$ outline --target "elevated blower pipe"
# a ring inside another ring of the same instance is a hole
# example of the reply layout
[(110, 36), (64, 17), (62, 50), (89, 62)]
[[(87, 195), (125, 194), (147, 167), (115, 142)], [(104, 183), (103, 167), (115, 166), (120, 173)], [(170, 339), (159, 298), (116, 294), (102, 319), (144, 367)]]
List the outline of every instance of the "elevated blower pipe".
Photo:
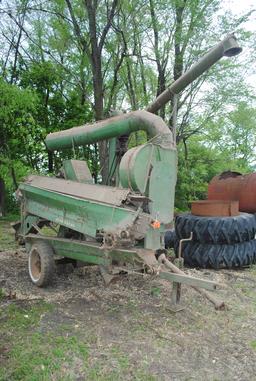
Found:
[(239, 54), (243, 50), (238, 44), (237, 40), (234, 34), (232, 33), (215, 46), (208, 52), (186, 72), (174, 82), (151, 103), (146, 110), (152, 113), (155, 113), (168, 102), (169, 102), (174, 94), (178, 94), (183, 90), (203, 73), (206, 71), (224, 56), (231, 57)]
[(157, 98), (145, 111), (137, 111), (117, 116), (92, 124), (85, 125), (54, 133), (47, 135), (45, 142), (49, 151), (60, 149), (71, 148), (75, 146), (81, 146), (109, 139), (134, 132), (140, 130), (145, 130), (150, 138), (161, 135), (166, 135), (170, 136), (170, 141), (173, 141), (172, 134), (167, 126), (160, 117), (151, 114), (156, 112), (171, 99), (172, 94), (178, 94), (222, 57), (225, 56), (231, 57), (240, 53), (242, 49), (238, 44), (234, 34), (230, 34), (221, 42), (214, 47), (177, 80), (161, 94)]
[(81, 146), (127, 134), (140, 130), (145, 130), (150, 138), (165, 135), (169, 137), (169, 142), (173, 143), (172, 133), (165, 123), (161, 118), (146, 111), (136, 111), (129, 113), (116, 116), (93, 124), (89, 124), (54, 133), (48, 134), (45, 141), (48, 150), (52, 151), (58, 149), (71, 148), (75, 146)]

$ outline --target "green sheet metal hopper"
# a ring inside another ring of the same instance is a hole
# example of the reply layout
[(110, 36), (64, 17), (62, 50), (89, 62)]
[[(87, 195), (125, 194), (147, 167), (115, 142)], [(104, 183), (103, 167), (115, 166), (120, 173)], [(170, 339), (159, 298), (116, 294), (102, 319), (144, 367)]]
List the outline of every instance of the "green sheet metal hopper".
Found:
[[(216, 289), (216, 284), (210, 281), (194, 278), (187, 275), (167, 259), (164, 244), (164, 235), (167, 227), (173, 220), (174, 199), (177, 170), (177, 160), (176, 145), (171, 131), (160, 117), (153, 114), (164, 104), (170, 100), (171, 94), (177, 94), (224, 55), (230, 56), (237, 54), (241, 51), (234, 36), (230, 35), (208, 53), (186, 73), (154, 101), (147, 111), (136, 111), (110, 118), (91, 125), (77, 127), (48, 135), (45, 142), (48, 149), (52, 151), (81, 146), (115, 138), (141, 130), (146, 131), (148, 138), (147, 143), (128, 150), (123, 156), (118, 166), (118, 187), (94, 184), (86, 161), (66, 160), (63, 164), (63, 178), (40, 176), (30, 176), (19, 188), (21, 203), (21, 222), (20, 233), (25, 241), (29, 259), (29, 271), (32, 282), (39, 286), (47, 285), (51, 278), (54, 266), (54, 256), (70, 259), (76, 263), (98, 264), (108, 280), (117, 271), (143, 270), (174, 282), (173, 293), (175, 302), (179, 300), (181, 283), (186, 283), (197, 289), (202, 288), (212, 290)], [(207, 291), (201, 290), (214, 303), (216, 308), (223, 307), (223, 302), (217, 302)], [(44, 234), (46, 224), (53, 233)]]

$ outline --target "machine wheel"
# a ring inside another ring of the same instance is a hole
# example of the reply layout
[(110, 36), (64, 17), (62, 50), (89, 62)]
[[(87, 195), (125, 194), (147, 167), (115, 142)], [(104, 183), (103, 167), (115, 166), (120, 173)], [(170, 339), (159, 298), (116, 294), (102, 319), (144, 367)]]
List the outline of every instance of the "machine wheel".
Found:
[(201, 217), (189, 214), (185, 214), (177, 216), (175, 222), (175, 230), (178, 239), (187, 238), (189, 237), (191, 232), (193, 232), (193, 241), (203, 243), (228, 244), (241, 243), (255, 238), (256, 230), (256, 220), (254, 214), (241, 213), (240, 215), (231, 217)]
[(52, 247), (47, 243), (42, 241), (38, 241), (32, 245), (31, 249), (29, 253), (28, 264), (29, 270), (29, 274), (32, 281), (36, 286), (41, 287), (47, 286), (51, 281), (53, 276), (55, 263), (54, 260), (54, 255)]
[[(213, 269), (228, 268), (237, 268), (250, 265), (256, 262), (256, 240), (254, 239), (247, 242), (240, 243), (231, 245), (205, 244), (198, 243), (194, 242), (188, 242), (183, 244), (182, 250), (182, 254), (184, 259), (184, 263), (190, 267), (213, 268)], [(176, 245), (176, 255), (178, 251), (178, 245)]]

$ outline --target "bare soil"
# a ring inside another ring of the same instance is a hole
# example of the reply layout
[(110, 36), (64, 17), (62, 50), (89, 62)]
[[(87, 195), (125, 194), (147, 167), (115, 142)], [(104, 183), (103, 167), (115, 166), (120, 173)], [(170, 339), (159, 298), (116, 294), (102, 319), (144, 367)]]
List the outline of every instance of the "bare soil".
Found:
[[(215, 311), (211, 304), (189, 287), (182, 286), (182, 305), (184, 309), (174, 314), (170, 301), (171, 285), (167, 282), (140, 275), (120, 275), (116, 282), (106, 287), (96, 266), (82, 268), (55, 275), (52, 286), (42, 289), (33, 286), (29, 278), (27, 267), (27, 255), (24, 249), (6, 244), (7, 248), (0, 246), (0, 285), (6, 296), (0, 303), (0, 309), (4, 310), (8, 305), (46, 301), (55, 307), (41, 316), (38, 330), (46, 334), (52, 332), (64, 335), (74, 334), (87, 343), (89, 350), (89, 369), (98, 369), (99, 374), (106, 375), (122, 363), (123, 373), (117, 379), (127, 380), (256, 380), (256, 267), (236, 271), (227, 270), (217, 271), (186, 269), (186, 271), (197, 276), (219, 281), (223, 286), (216, 292), (218, 296), (226, 301), (229, 309), (224, 311)], [(64, 374), (75, 380), (90, 380), (82, 370), (79, 360), (74, 359), (71, 366), (61, 369)], [(8, 234), (12, 234), (8, 225)], [(0, 365), (4, 366), (4, 357)], [(0, 321), (0, 338), (2, 334)]]

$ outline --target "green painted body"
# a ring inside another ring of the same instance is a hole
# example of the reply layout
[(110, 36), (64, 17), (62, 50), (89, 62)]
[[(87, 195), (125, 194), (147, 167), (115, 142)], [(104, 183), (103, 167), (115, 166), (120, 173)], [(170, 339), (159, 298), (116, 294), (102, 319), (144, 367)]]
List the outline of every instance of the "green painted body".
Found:
[(97, 230), (103, 230), (107, 232), (116, 234), (120, 233), (124, 230), (128, 230), (133, 228), (140, 213), (147, 219), (140, 211), (115, 206), (72, 197), (71, 196), (34, 187), (27, 184), (21, 184), (20, 189), (23, 194), (23, 207), (28, 215), (33, 215), (45, 219), (83, 234), (89, 235), (91, 237), (96, 237)]
[(75, 240), (71, 240), (47, 236), (41, 237), (43, 236), (30, 234), (27, 237), (27, 249), (30, 250), (32, 243), (38, 240), (44, 240), (48, 242), (54, 249), (55, 254), (62, 257), (66, 257), (84, 262), (87, 264), (95, 264), (109, 266), (111, 265), (113, 260), (120, 260), (121, 257), (126, 263), (134, 264), (143, 263), (136, 250), (129, 249), (118, 249), (106, 250), (102, 245), (95, 243), (87, 242), (83, 242)]
[(146, 131), (150, 139), (165, 134), (172, 138), (172, 135), (170, 130), (161, 118), (146, 111), (136, 111), (117, 116), (92, 124), (87, 125), (49, 134), (46, 138), (45, 143), (49, 150), (72, 148), (76, 146), (81, 146), (113, 138), (141, 130)]
[(142, 194), (148, 197), (151, 201), (149, 204), (149, 211), (153, 218), (158, 220), (164, 224), (168, 224), (172, 222), (177, 168), (177, 159), (176, 150), (171, 148), (167, 148), (151, 143), (147, 144), (130, 149), (124, 156), (121, 162), (119, 171), (120, 175), (120, 183), (125, 188), (129, 188)]
[(91, 184), (93, 184), (93, 180), (90, 172), (86, 162), (85, 161), (77, 160), (64, 160), (63, 163), (63, 167), (64, 177), (67, 179), (75, 181), (82, 183)]
[[(86, 187), (85, 194), (75, 192), (72, 185), (73, 193), (65, 189), (65, 184), (61, 185), (61, 180), (54, 180), (51, 190), (50, 185), (44, 186), (44, 179), (39, 177), (20, 185), (20, 190), (23, 195), (23, 203), (26, 214), (34, 215), (91, 237), (95, 239), (99, 231), (104, 236), (114, 235), (115, 243), (121, 244), (128, 239), (123, 240), (122, 235), (128, 236), (131, 244), (138, 247), (155, 250), (164, 248), (164, 237), (165, 225), (171, 223), (173, 216), (174, 199), (177, 167), (176, 149), (171, 132), (162, 119), (145, 111), (138, 111), (128, 114), (120, 115), (98, 123), (93, 126), (79, 127), (48, 135), (46, 139), (46, 144), (49, 149), (74, 147), (76, 145), (94, 143), (100, 140), (112, 138), (110, 142), (110, 148), (109, 163), (115, 163), (115, 154), (116, 144), (113, 138), (139, 130), (145, 130), (151, 139), (149, 143), (128, 151), (121, 160), (119, 175), (121, 187), (131, 192), (122, 203), (115, 201), (115, 194), (119, 194), (119, 188), (108, 187), (108, 189), (94, 185), (94, 192), (90, 187), (90, 195), (95, 192), (96, 200), (86, 199)], [(73, 185), (77, 181), (86, 183), (86, 179), (79, 180), (77, 168), (82, 166), (79, 161), (69, 160), (64, 162), (63, 170), (66, 178), (72, 180)], [(103, 197), (104, 202), (99, 202), (101, 190), (103, 194), (110, 192), (111, 205), (108, 204), (108, 197)], [(129, 152), (132, 152), (133, 165), (129, 166)], [(156, 220), (160, 225), (157, 229), (150, 224)], [(138, 198), (148, 200), (143, 203), (132, 200)], [(110, 165), (109, 177), (112, 177), (112, 169)], [(164, 190), (160, 196), (160, 189)], [(133, 180), (130, 184), (130, 176)]]
[[(138, 254), (145, 249), (146, 258), (150, 257), (154, 258), (155, 250), (164, 249), (164, 242), (165, 224), (172, 222), (176, 174), (176, 150), (170, 138), (162, 142), (159, 136), (155, 142), (147, 143), (136, 150), (129, 150), (122, 159), (120, 169), (120, 188), (78, 183), (75, 168), (76, 163), (66, 161), (64, 172), (67, 180), (45, 178), (38, 176), (32, 176), (24, 183), (20, 185), (19, 189), (22, 194), (22, 208), (24, 212), (22, 218), (22, 231), (27, 243), (27, 250), (30, 250), (31, 242), (42, 239), (47, 241), (53, 248), (56, 255), (73, 259), (89, 264), (95, 264), (108, 267), (114, 263), (119, 264), (129, 263), (134, 266), (143, 267), (146, 263)], [(37, 225), (41, 218), (61, 227), (55, 238), (42, 235), (39, 228), (36, 235), (31, 234), (33, 227)], [(65, 228), (80, 234), (80, 240), (68, 239), (65, 235)], [(100, 231), (104, 237), (111, 237), (111, 244), (97, 243), (97, 236)], [(139, 196), (147, 202), (147, 211), (143, 211), (142, 204), (133, 204), (133, 196), (136, 201)], [(125, 168), (129, 151), (133, 152), (134, 165)], [(160, 221), (160, 227), (156, 229), (151, 226), (151, 222), (155, 220)], [(125, 183), (127, 179), (125, 173), (133, 178), (132, 184)], [(165, 190), (159, 198), (160, 191), (164, 185)], [(88, 242), (86, 237), (90, 237), (95, 242)], [(157, 260), (153, 265), (158, 268)], [(125, 233), (125, 240), (121, 237)], [(175, 169), (170, 172), (170, 167)]]
[[(126, 263), (128, 263), (136, 267), (144, 265), (143, 256), (143, 249), (133, 250), (135, 249), (114, 249), (110, 251), (106, 250), (99, 245), (95, 244), (72, 240), (62, 239), (53, 237), (36, 235), (31, 234), (27, 236), (26, 245), (27, 250), (29, 251), (34, 243), (38, 241), (43, 240), (50, 244), (53, 248), (56, 255), (61, 257), (65, 257), (81, 261), (88, 265), (95, 264), (106, 267), (110, 267), (113, 261), (120, 260), (120, 257)], [(177, 283), (183, 283), (195, 287), (200, 287), (212, 291), (216, 289), (217, 283), (203, 279), (195, 278), (190, 276), (167, 272), (162, 270), (159, 274), (160, 278)], [(144, 253), (144, 255), (149, 256), (153, 266), (157, 269), (159, 265), (154, 256), (154, 251), (149, 251)]]

